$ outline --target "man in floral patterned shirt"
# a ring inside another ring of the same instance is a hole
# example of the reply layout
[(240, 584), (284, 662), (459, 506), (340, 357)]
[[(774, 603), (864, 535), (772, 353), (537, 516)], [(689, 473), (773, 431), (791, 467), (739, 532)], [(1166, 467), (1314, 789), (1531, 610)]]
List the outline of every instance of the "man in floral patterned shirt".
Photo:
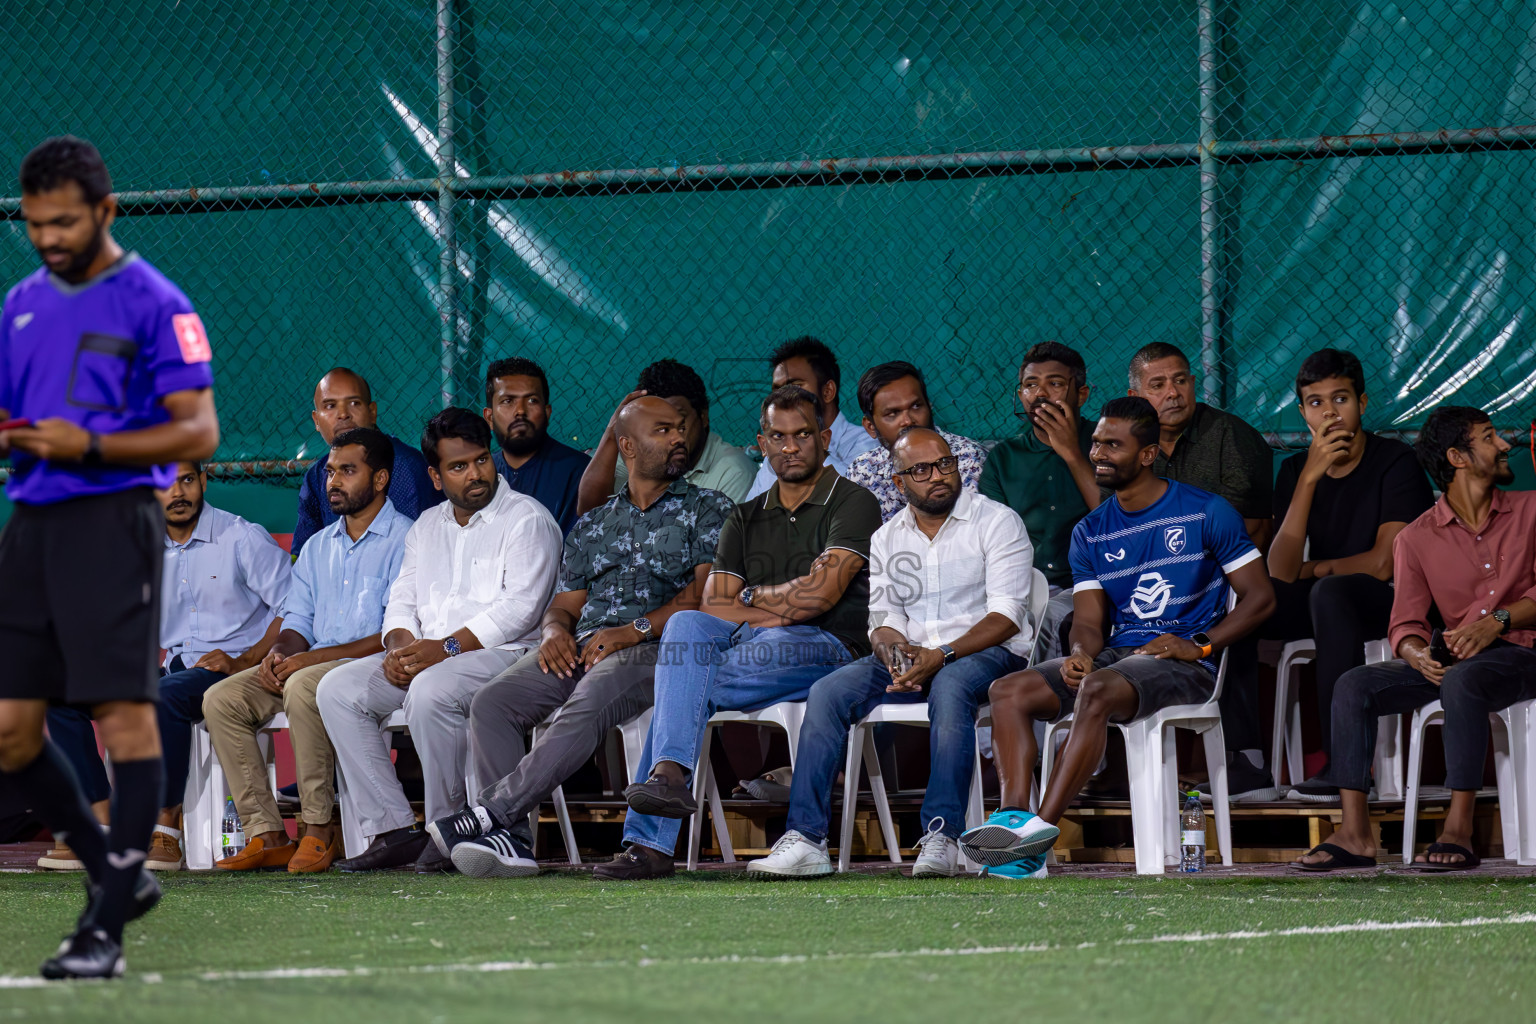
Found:
[[(473, 765), (483, 788), (472, 807), (427, 826), (436, 844), (461, 872), (477, 877), (513, 877), (537, 873), (527, 815), (592, 754), (608, 731), (652, 705), (654, 676), (662, 628), (674, 612), (699, 608), (704, 580), (712, 565), (721, 528), (735, 504), (721, 492), (697, 487), (683, 479), (689, 456), (684, 418), (668, 401), (647, 395), (624, 406), (615, 425), (618, 447), (628, 472), (627, 488), (577, 520), (566, 540), (558, 591), (543, 619), (541, 645), (479, 691), (472, 702), (470, 726)], [(531, 751), (526, 750), (529, 731), (558, 711), (558, 715)]]
[[(857, 392), (865, 429), (880, 445), (859, 455), (850, 464), (846, 478), (872, 492), (880, 502), (882, 523), (888, 522), (908, 505), (903, 492), (893, 480), (892, 447), (905, 429), (912, 427), (934, 428), (933, 414), (921, 372), (909, 362), (895, 361), (878, 365), (866, 371), (860, 379)], [(953, 455), (959, 459), (961, 488), (975, 492), (987, 454), (986, 449), (973, 440), (940, 430)]]

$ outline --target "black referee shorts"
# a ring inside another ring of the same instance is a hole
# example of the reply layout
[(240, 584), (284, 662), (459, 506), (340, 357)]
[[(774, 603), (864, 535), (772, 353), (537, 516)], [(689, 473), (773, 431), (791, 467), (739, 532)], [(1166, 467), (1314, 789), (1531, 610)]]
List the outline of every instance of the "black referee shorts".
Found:
[(17, 505), (0, 536), (0, 699), (42, 699), (55, 703), (88, 706), (111, 701), (154, 701), (158, 696), (158, 624), (165, 523), (163, 510), (150, 488), (138, 489), (44, 505)]

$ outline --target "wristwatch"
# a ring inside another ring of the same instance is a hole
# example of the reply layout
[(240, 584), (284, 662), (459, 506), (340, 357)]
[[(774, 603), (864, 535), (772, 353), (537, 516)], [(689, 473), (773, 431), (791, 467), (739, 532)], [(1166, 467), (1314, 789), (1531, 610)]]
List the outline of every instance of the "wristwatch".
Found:
[(633, 628), (639, 633), (643, 641), (652, 639), (654, 635), (653, 627), (648, 617), (641, 616), (632, 622)]
[(81, 464), (88, 466), (99, 466), (104, 463), (100, 446), (101, 442), (101, 435), (91, 430), (88, 434), (88, 441), (86, 449), (81, 458)]
[(1211, 656), (1213, 649), (1213, 643), (1207, 634), (1201, 632), (1193, 635), (1190, 640), (1201, 648), (1201, 658), (1207, 658)]
[(953, 647), (948, 644), (941, 644), (936, 648), (943, 654), (943, 664), (948, 665), (955, 661), (957, 656)]
[(747, 607), (752, 607), (753, 599), (757, 586), (745, 586), (739, 593), (739, 599), (742, 604)]
[(1492, 617), (1500, 623), (1501, 627), (1499, 636), (1510, 631), (1511, 625), (1511, 614), (1507, 608), (1498, 608), (1492, 613)]
[(443, 640), (443, 649), (449, 657), (456, 656), (463, 652), (459, 641), (454, 636), (449, 636)]

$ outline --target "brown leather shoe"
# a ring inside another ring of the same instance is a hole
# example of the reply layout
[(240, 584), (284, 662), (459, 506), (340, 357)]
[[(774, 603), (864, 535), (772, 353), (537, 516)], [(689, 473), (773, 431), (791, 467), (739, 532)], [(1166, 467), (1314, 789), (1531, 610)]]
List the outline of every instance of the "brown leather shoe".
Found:
[(288, 862), (287, 869), (289, 873), (316, 873), (328, 871), (341, 852), (341, 840), (340, 831), (336, 830), (329, 844), (324, 844), (317, 836), (307, 835), (300, 839), (296, 851)]
[(293, 843), (271, 848), (266, 847), (264, 841), (259, 838), (253, 838), (242, 850), (235, 854), (215, 862), (214, 868), (231, 871), (245, 871), (286, 867), (299, 848)]
[(55, 839), (53, 847), (42, 857), (38, 860), (36, 865), (39, 869), (76, 871), (84, 870), (84, 865), (70, 847), (61, 840)]
[(186, 865), (180, 837), (162, 831), (157, 827), (153, 833), (145, 864), (146, 868), (153, 871), (182, 871)]

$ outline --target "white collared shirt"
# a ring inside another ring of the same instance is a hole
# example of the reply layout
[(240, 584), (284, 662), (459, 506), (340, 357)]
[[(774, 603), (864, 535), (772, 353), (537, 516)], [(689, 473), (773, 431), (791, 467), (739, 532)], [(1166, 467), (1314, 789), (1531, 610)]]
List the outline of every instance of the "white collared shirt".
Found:
[[(829, 465), (841, 476), (848, 477), (850, 464), (857, 456), (878, 446), (878, 442), (861, 426), (851, 423), (839, 411), (830, 425), (831, 438), (824, 464)], [(764, 493), (776, 482), (777, 478), (769, 460), (765, 457), (759, 467), (751, 488), (743, 501), (748, 501)]]
[(485, 648), (526, 649), (536, 644), (542, 615), (552, 595), (563, 545), (559, 526), (540, 501), (515, 491), (497, 476), (494, 499), (460, 527), (454, 516), (454, 505), (447, 501), (424, 511), (407, 535), (402, 565), (389, 594), (382, 630), (384, 635), (402, 628), (418, 638), (444, 638), (467, 626)]
[(1016, 654), (1029, 657), (1037, 624), (1027, 621), (1033, 564), (1033, 548), (1021, 517), (1007, 506), (964, 488), (949, 517), (931, 540), (918, 528), (912, 508), (905, 508), (875, 532), (871, 541), (870, 630), (885, 627), (898, 631), (913, 645), (931, 648), (952, 643), (990, 613), (1002, 614), (1021, 628), (1003, 645)]

